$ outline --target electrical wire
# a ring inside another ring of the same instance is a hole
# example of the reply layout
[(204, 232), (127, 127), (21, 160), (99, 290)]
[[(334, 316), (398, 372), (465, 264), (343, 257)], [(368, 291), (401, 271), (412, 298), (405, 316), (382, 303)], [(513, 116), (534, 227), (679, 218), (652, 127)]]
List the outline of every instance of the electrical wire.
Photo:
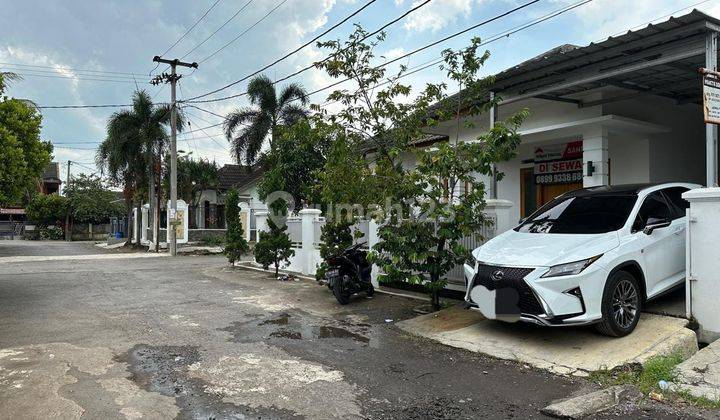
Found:
[(139, 76), (145, 77), (146, 75), (142, 73), (125, 72), (113, 71), (97, 70), (85, 69), (80, 69), (63, 66), (58, 66), (36, 65), (30, 64), (16, 63), (0, 62), (0, 65), (7, 66), (24, 67), (46, 69), (51, 69), (56, 71), (63, 70), (77, 72), (97, 73), (110, 74), (120, 75)]
[[(290, 53), (270, 64), (220, 88), (214, 90), (191, 98), (187, 101), (190, 102), (208, 96), (226, 89), (235, 85), (263, 71), (290, 56), (293, 53)], [(386, 28), (396, 23), (415, 11), (428, 4), (432, 0), (425, 0), (424, 2), (420, 3), (398, 17), (387, 23), (380, 28), (364, 37), (357, 42), (360, 42), (379, 33)], [(315, 67), (317, 63), (313, 63), (313, 64), (293, 74), (282, 79), (281, 80), (285, 80)], [(228, 97), (215, 99), (208, 102), (228, 99), (244, 95), (243, 94), (239, 94)], [(332, 56), (327, 56), (321, 63), (329, 60)], [(540, 0), (533, 0), (534, 3)], [(198, 101), (198, 103), (204, 102), (206, 101)], [(276, 83), (280, 80), (273, 82)], [(349, 46), (345, 48), (346, 50)]]
[[(574, 4), (561, 8), (521, 25), (516, 26), (505, 31), (492, 35), (486, 40), (478, 44), (478, 46), (484, 46), (497, 41), (507, 38), (516, 33), (527, 29), (531, 27), (568, 12), (576, 8), (593, 1), (594, 0), (584, 0)], [(372, 89), (388, 84), (396, 80), (410, 75), (426, 69), (443, 62), (443, 58), (438, 58), (420, 64), (407, 70), (411, 70), (391, 80), (385, 81), (374, 85)], [(354, 79), (348, 78), (311, 92), (307, 96), (316, 94), (345, 82), (353, 80)], [(386, 66), (395, 61), (402, 59), (404, 57), (399, 57), (374, 68), (378, 68)], [(328, 101), (320, 106), (325, 106), (337, 102), (337, 101)]]
[(243, 11), (253, 0), (249, 0), (219, 27), (207, 37), (202, 41), (182, 56), (181, 59), (183, 59), (203, 45), (223, 28), (228, 24)]
[(201, 60), (197, 63), (204, 63), (227, 47), (232, 44), (251, 30), (269, 16), (285, 3), (288, 0), (284, 0), (279, 3), (272, 9), (261, 18), (250, 26), (241, 32), (241, 33), (214, 52)]
[(79, 77), (56, 75), (41, 74), (29, 73), (24, 72), (22, 73), (15, 73), (22, 77), (35, 77), (46, 78), (63, 79), (75, 81), (90, 81), (97, 82), (120, 83), (124, 83), (135, 84), (136, 82), (129, 80), (104, 79), (100, 78)]
[(164, 56), (182, 41), (213, 9), (221, 0), (216, 0), (200, 17), (200, 18), (196, 20), (194, 24), (189, 28), (169, 47), (167, 49), (161, 56)]

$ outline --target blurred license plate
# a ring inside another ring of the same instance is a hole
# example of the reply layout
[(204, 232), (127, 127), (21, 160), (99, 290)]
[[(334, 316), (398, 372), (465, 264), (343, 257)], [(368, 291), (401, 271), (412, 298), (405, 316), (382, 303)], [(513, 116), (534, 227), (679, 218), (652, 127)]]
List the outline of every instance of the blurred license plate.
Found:
[(339, 276), (339, 269), (331, 269), (326, 271), (326, 277), (330, 278), (331, 277), (335, 277)]

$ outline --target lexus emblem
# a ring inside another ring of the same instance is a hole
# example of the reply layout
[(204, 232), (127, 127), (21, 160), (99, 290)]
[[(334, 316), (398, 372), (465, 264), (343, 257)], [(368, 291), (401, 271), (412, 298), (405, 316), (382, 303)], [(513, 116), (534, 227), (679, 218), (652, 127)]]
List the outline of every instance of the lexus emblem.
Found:
[(504, 272), (501, 270), (496, 270), (496, 271), (492, 273), (491, 278), (495, 281), (499, 282), (499, 281), (503, 280), (504, 276)]

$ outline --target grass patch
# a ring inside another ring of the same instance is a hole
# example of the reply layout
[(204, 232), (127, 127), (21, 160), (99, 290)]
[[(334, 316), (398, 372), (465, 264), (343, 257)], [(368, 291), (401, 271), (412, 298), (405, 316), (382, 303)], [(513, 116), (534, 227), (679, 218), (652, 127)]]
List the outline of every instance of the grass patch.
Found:
[(674, 392), (661, 389), (659, 384), (661, 380), (672, 382), (678, 378), (676, 368), (684, 359), (683, 353), (675, 353), (670, 355), (653, 357), (646, 362), (644, 366), (637, 364), (626, 365), (610, 370), (602, 370), (591, 373), (590, 379), (604, 387), (626, 384), (635, 385), (643, 394), (647, 395), (651, 393), (660, 394), (670, 402), (685, 402), (699, 407), (715, 409), (720, 408), (720, 401), (714, 401), (706, 398), (696, 397), (685, 391)]

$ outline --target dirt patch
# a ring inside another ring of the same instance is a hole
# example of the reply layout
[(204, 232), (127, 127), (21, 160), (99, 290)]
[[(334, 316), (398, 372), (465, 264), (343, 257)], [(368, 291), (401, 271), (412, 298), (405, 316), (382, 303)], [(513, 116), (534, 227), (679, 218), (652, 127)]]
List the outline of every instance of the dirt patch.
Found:
[(118, 361), (127, 363), (133, 381), (146, 390), (175, 398), (177, 406), (181, 409), (179, 417), (196, 419), (261, 417), (266, 418), (294, 418), (294, 414), (285, 410), (267, 409), (256, 409), (224, 402), (218, 395), (205, 392), (206, 385), (203, 381), (188, 376), (188, 366), (202, 360), (197, 346), (152, 346), (140, 344), (134, 347), (124, 355), (118, 357)]

